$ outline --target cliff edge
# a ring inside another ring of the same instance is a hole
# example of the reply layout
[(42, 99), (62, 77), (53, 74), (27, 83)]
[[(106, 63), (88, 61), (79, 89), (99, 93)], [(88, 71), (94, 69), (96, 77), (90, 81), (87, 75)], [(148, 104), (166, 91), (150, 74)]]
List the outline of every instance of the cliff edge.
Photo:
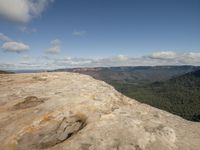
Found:
[(126, 97), (104, 82), (96, 80), (89, 76), (72, 73), (38, 73), (34, 74), (0, 74), (0, 150), (24, 150), (31, 149), (74, 150), (200, 150), (200, 123), (189, 122), (179, 117), (166, 112), (138, 102), (137, 101)]

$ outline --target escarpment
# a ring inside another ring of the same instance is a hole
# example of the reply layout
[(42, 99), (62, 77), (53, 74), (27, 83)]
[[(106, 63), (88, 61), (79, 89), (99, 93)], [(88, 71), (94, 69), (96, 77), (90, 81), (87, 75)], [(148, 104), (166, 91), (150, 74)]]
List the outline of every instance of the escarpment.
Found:
[(137, 101), (126, 97), (118, 92), (111, 86), (101, 81), (96, 80), (89, 76), (72, 73), (39, 73), (35, 74), (0, 74), (0, 149), (5, 150), (25, 150), (30, 149), (36, 150), (40, 149), (65, 150), (199, 150), (200, 146), (200, 123), (189, 122), (179, 117), (166, 112), (138, 102)]

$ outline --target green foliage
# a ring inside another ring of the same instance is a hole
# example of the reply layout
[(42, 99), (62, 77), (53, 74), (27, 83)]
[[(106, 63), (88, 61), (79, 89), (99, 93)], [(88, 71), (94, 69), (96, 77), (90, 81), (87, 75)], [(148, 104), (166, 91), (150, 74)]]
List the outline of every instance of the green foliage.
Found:
[(196, 71), (196, 72), (189, 73), (169, 80), (164, 82), (155, 82), (151, 84), (138, 85), (127, 83), (122, 83), (110, 82), (110, 84), (114, 86), (117, 90), (126, 95), (132, 98), (134, 98), (141, 102), (145, 103), (158, 108), (162, 109), (180, 116), (186, 119), (194, 121), (200, 121), (200, 71)]

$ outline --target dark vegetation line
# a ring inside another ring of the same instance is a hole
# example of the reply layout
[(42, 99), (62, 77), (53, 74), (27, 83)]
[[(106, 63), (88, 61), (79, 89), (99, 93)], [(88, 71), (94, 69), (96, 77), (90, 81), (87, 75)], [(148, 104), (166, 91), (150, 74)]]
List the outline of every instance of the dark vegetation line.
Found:
[(200, 121), (200, 70), (195, 72), (184, 75), (179, 77), (173, 78), (167, 81), (163, 82), (156, 82), (149, 84), (140, 86), (130, 85), (131, 84), (109, 83), (112, 85), (119, 91), (124, 94), (139, 101), (150, 105), (167, 111), (180, 116), (188, 120), (195, 121)]

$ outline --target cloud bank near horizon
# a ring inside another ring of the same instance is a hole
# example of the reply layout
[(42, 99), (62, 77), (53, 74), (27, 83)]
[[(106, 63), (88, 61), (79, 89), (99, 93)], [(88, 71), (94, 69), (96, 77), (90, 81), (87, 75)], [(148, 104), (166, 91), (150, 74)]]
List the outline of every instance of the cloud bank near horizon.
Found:
[(144, 56), (140, 57), (128, 57), (123, 55), (119, 55), (114, 57), (106, 58), (95, 59), (89, 58), (77, 58), (65, 57), (55, 56), (57, 57), (46, 56), (36, 57), (34, 58), (30, 56), (29, 59), (23, 60), (20, 62), (13, 63), (9, 62), (5, 63), (0, 63), (0, 69), (5, 70), (10, 70), (31, 69), (52, 69), (67, 68), (88, 67), (107, 67), (128, 66), (149, 66), (170, 65), (189, 65), (200, 66), (200, 52), (196, 52), (178, 53), (171, 51), (163, 51), (159, 52), (156, 52), (149, 55)]

